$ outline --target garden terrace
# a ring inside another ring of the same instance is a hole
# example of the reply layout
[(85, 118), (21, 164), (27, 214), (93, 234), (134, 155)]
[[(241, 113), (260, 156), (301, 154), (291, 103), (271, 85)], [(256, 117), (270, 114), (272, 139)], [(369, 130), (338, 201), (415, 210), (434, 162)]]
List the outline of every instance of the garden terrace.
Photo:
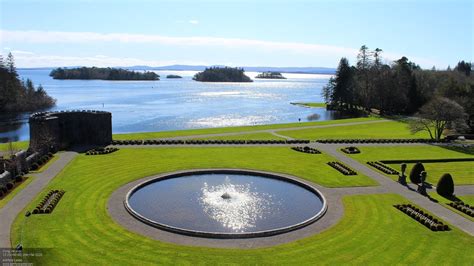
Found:
[(348, 144), (355, 143), (376, 143), (374, 144), (381, 143), (391, 143), (389, 144), (398, 143), (443, 143), (447, 142), (449, 141), (445, 140), (423, 139), (317, 139), (319, 140), (315, 140), (315, 142), (327, 144), (339, 144), (337, 143), (343, 144), (350, 143)]
[(433, 231), (450, 231), (449, 226), (445, 224), (441, 221), (429, 214), (428, 214), (419, 208), (413, 205), (409, 204), (398, 204), (393, 206), (411, 217), (428, 228)]
[[(372, 146), (360, 146), (361, 153), (348, 155), (350, 157), (364, 164), (371, 161), (376, 161), (385, 162), (390, 161), (405, 162), (409, 160), (416, 162), (426, 160), (438, 160), (468, 158), (468, 161), (439, 162), (427, 163), (423, 163), (427, 176), (427, 183), (436, 184), (441, 176), (446, 173), (450, 173), (452, 175), (455, 185), (470, 184), (474, 184), (474, 162), (470, 161), (474, 156), (461, 150), (454, 150), (446, 148), (442, 145), (433, 145), (401, 146), (384, 146), (383, 148)], [(399, 163), (389, 164), (387, 165), (400, 172), (401, 171)], [(406, 173), (410, 173), (414, 163), (407, 163), (407, 168)], [(393, 175), (386, 175), (396, 181), (398, 176)]]
[(225, 145), (234, 145), (257, 144), (268, 144), (266, 145), (275, 144), (307, 144), (311, 142), (308, 140), (231, 140), (233, 139), (228, 140), (222, 139), (223, 140), (200, 139), (183, 140), (167, 139), (163, 139), (161, 140), (114, 140), (110, 143), (113, 145), (214, 145), (218, 144)]

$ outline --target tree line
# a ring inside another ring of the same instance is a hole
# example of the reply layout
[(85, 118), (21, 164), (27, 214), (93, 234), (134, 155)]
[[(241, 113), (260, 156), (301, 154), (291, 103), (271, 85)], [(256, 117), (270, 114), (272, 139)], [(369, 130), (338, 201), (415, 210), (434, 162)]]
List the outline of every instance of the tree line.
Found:
[(0, 54), (0, 111), (5, 112), (26, 112), (39, 110), (49, 108), (55, 105), (56, 100), (48, 95), (41, 85), (36, 88), (30, 79), (20, 80), (16, 69), (13, 55), (9, 53), (5, 61)]
[(159, 80), (159, 75), (153, 72), (148, 71), (144, 72), (140, 72), (127, 70), (118, 68), (113, 68), (83, 67), (78, 68), (58, 68), (54, 69), (50, 72), (50, 76), (56, 79), (89, 79), (112, 80)]
[(347, 58), (341, 58), (335, 75), (323, 89), (322, 94), (331, 109), (353, 112), (364, 110), (378, 109), (382, 115), (412, 115), (417, 114), (421, 107), (436, 98), (446, 98), (461, 106), (463, 111), (467, 113), (467, 124), (471, 126), (470, 131), (474, 130), (474, 77), (471, 63), (460, 61), (452, 71), (449, 66), (447, 70), (439, 71), (434, 68), (430, 70), (422, 70), (419, 65), (403, 57), (389, 64), (383, 63), (381, 57), (382, 50), (378, 48), (372, 51), (365, 44), (360, 48), (355, 66), (351, 66)]

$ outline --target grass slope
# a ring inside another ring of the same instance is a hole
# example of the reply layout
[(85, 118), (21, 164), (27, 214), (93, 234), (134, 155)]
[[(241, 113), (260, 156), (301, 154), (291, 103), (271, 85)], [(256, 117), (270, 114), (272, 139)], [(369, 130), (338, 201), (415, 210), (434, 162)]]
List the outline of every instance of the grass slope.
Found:
[(145, 139), (164, 138), (182, 136), (200, 135), (213, 134), (228, 133), (233, 132), (241, 132), (261, 130), (274, 129), (283, 129), (287, 128), (300, 127), (320, 125), (328, 125), (349, 123), (358, 122), (364, 122), (378, 120), (381, 118), (371, 117), (361, 118), (347, 119), (335, 120), (312, 122), (291, 123), (283, 124), (260, 125), (254, 126), (225, 127), (221, 128), (207, 128), (203, 129), (183, 130), (174, 131), (152, 132), (135, 133), (125, 134), (114, 134), (113, 138), (117, 140), (130, 139)]
[(284, 139), (286, 138), (279, 137), (274, 135), (270, 133), (248, 133), (250, 134), (246, 134), (227, 136), (220, 136), (210, 137), (196, 138), (196, 139), (217, 140), (279, 140)]
[[(431, 159), (454, 158), (473, 158), (474, 156), (472, 155), (436, 146), (422, 145), (424, 146), (401, 146), (377, 147), (358, 146), (362, 153), (349, 156), (365, 164), (368, 161), (392, 160), (409, 159)], [(450, 173), (453, 177), (455, 184), (474, 184), (474, 162), (451, 162), (447, 163), (423, 163), (428, 174), (427, 181), (435, 185), (436, 185), (440, 177), (445, 173)], [(390, 166), (400, 171), (400, 164), (390, 164)], [(408, 164), (407, 173), (409, 173), (413, 164)], [(397, 179), (399, 177), (392, 175), (388, 175), (393, 179)]]
[(428, 133), (422, 132), (416, 134), (412, 134), (409, 129), (407, 124), (404, 122), (391, 120), (383, 123), (379, 123), (356, 125), (322, 128), (306, 129), (286, 131), (278, 131), (279, 134), (299, 139), (359, 139), (382, 138), (392, 139), (399, 138), (405, 139), (408, 138), (429, 138)]
[[(105, 175), (88, 175), (83, 168), (85, 161), (80, 157), (77, 162), (73, 164), (51, 184), (51, 188), (64, 188), (67, 192), (51, 215), (32, 215), (25, 225), (23, 243), (26, 248), (38, 247), (51, 248), (47, 254), (39, 263), (50, 265), (80, 264), (93, 265), (103, 264), (112, 265), (123, 265), (138, 264), (142, 265), (221, 264), (272, 264), (285, 265), (344, 264), (413, 264), (422, 262), (427, 265), (471, 265), (474, 260), (474, 253), (465, 251), (474, 249), (474, 238), (456, 229), (446, 232), (433, 232), (393, 207), (393, 204), (407, 202), (403, 197), (389, 194), (348, 196), (342, 199), (345, 211), (343, 218), (337, 225), (322, 233), (294, 242), (269, 248), (246, 250), (180, 246), (152, 240), (128, 231), (113, 222), (106, 212), (107, 199), (112, 192), (130, 178), (118, 172), (113, 177)], [(15, 222), (13, 243), (17, 243), (19, 239), (20, 229), (24, 216), (20, 216)]]
[[(23, 150), (21, 149), (25, 150), (28, 149), (29, 143), (28, 141), (19, 141), (15, 142), (12, 142), (12, 146), (14, 151)], [(0, 143), (0, 151), (9, 151), (10, 147), (9, 148), (9, 143)]]

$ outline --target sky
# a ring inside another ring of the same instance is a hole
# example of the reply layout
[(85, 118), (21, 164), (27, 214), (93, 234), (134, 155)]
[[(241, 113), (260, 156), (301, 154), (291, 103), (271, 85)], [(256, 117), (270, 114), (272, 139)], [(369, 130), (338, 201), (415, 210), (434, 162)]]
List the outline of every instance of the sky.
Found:
[(385, 1), (368, 0), (356, 1), (303, 1), (299, 0), (285, 1), (194, 1), (96, 0), (92, 1), (52, 0), (0, 0), (0, 53), (4, 56), (10, 52), (15, 56), (17, 67), (98, 66), (129, 66), (138, 65), (159, 66), (177, 64), (204, 65), (306, 67), (336, 67), (341, 57), (347, 57), (351, 63), (355, 63), (358, 50), (364, 43), (371, 49), (382, 48), (384, 61), (388, 64), (404, 55), (424, 68), (435, 66), (440, 69), (455, 65), (459, 60), (473, 61), (474, 47), (474, 12), (473, 1), (454, 0), (450, 1), (425, 0)]

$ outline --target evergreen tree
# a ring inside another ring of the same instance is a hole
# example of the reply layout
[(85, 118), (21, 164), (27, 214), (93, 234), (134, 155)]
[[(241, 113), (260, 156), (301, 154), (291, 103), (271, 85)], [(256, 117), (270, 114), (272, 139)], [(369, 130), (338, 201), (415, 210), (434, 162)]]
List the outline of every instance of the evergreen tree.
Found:
[(17, 72), (16, 71), (15, 63), (14, 62), (14, 58), (11, 52), (10, 52), (7, 57), (6, 64), (6, 68), (7, 66), (8, 71), (16, 76), (18, 76)]

